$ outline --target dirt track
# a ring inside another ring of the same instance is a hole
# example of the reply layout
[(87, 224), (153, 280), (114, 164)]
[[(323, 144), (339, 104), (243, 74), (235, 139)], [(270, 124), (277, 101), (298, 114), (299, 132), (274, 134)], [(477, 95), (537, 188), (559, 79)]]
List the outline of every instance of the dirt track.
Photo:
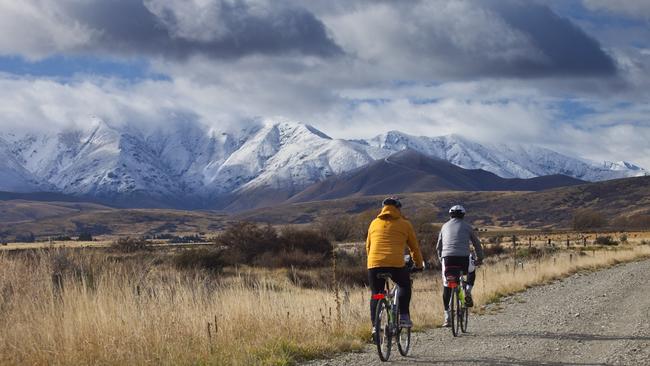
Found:
[[(578, 274), (550, 285), (539, 287), (503, 300), (503, 310), (493, 315), (474, 316), (470, 318), (469, 333), (453, 339), (450, 329), (440, 328), (416, 334), (410, 357), (401, 357), (395, 346), (389, 363), (399, 365), (650, 365), (650, 261), (642, 261), (618, 266), (597, 272)], [(368, 346), (364, 353), (345, 354), (330, 360), (313, 361), (307, 364), (314, 366), (343, 366), (380, 364), (375, 348)]]

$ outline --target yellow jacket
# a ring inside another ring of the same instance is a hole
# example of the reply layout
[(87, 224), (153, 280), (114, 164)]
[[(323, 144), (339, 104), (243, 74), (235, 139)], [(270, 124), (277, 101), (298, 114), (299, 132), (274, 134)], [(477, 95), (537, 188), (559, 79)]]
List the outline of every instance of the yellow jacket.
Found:
[(412, 226), (410, 222), (402, 217), (398, 208), (388, 205), (383, 207), (381, 213), (372, 222), (369, 227), (366, 244), (367, 260), (367, 268), (388, 267), (401, 267), (405, 266), (404, 257), (405, 250), (408, 245), (412, 257), (417, 267), (421, 268), (423, 264), (423, 258)]

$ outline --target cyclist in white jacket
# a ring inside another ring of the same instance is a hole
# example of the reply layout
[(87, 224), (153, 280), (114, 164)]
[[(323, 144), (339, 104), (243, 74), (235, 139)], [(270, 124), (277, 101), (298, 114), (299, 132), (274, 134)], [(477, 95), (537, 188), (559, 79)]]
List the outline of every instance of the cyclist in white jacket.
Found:
[[(451, 296), (451, 288), (447, 287), (447, 283), (446, 278), (448, 274), (457, 274), (461, 271), (468, 275), (466, 291), (466, 303), (468, 307), (473, 306), (473, 301), (471, 295), (471, 290), (474, 284), (476, 276), (474, 271), (475, 267), (481, 264), (484, 257), (484, 253), (480, 242), (472, 226), (463, 220), (466, 212), (463, 206), (459, 205), (455, 205), (449, 210), (450, 220), (443, 225), (440, 232), (437, 243), (437, 252), (442, 266), (443, 286), (443, 303), (445, 311), (445, 322), (442, 326), (450, 326), (451, 316), (449, 309), (449, 303)], [(470, 243), (473, 245), (476, 253), (476, 258), (474, 258), (470, 251)]]

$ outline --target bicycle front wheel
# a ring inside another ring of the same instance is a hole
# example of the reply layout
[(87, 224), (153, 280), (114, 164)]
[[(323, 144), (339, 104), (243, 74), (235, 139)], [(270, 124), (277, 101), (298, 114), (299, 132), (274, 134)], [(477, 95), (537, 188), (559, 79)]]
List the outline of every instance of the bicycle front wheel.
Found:
[(458, 325), (456, 321), (458, 316), (457, 312), (459, 308), (459, 302), (457, 288), (453, 288), (451, 294), (449, 306), (449, 309), (451, 317), (451, 330), (454, 337), (456, 337), (458, 333)]
[(399, 353), (403, 356), (407, 356), (410, 349), (411, 341), (411, 328), (400, 327), (397, 336), (398, 343), (397, 341)]
[(375, 315), (374, 333), (375, 331), (374, 341), (377, 347), (378, 354), (381, 361), (387, 361), (390, 356), (392, 344), (392, 334), (390, 320), (390, 309), (386, 300), (382, 300), (377, 303)]

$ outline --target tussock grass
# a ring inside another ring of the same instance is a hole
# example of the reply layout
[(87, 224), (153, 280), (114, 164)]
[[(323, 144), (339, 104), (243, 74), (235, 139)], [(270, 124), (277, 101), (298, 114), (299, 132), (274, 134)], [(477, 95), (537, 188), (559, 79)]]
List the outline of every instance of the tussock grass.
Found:
[[(196, 270), (184, 271), (140, 257), (137, 261), (115, 261), (105, 254), (52, 250), (17, 254), (0, 253), (0, 365), (70, 365), (91, 364), (114, 365), (246, 365), (253, 364), (284, 365), (341, 351), (357, 350), (363, 347), (370, 333), (367, 289), (357, 287), (339, 288), (340, 323), (335, 290), (301, 288), (292, 283), (289, 270), (231, 269), (223, 273)], [(581, 255), (565, 252), (552, 257), (532, 260), (513, 270), (513, 261), (509, 259), (479, 269), (474, 296), (479, 305), (496, 301), (503, 296), (583, 270), (589, 270), (650, 256), (650, 246), (628, 246), (618, 250), (598, 251)], [(440, 274), (419, 275), (414, 284), (412, 312), (417, 329), (438, 326), (442, 319)]]

